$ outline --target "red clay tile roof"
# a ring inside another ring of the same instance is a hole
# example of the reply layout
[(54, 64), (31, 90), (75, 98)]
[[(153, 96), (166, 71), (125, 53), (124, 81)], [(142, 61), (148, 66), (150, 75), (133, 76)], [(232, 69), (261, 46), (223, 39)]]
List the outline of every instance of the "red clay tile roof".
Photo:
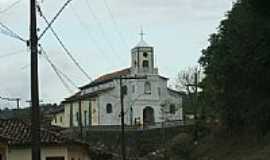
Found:
[(180, 95), (186, 95), (186, 93), (182, 91), (178, 91), (174, 89), (170, 88), (167, 88), (169, 92), (174, 93)]
[[(9, 138), (9, 145), (30, 145), (31, 143), (31, 124), (28, 122), (20, 120), (12, 119), (8, 119), (10, 120), (0, 120), (0, 136)], [(42, 128), (40, 130), (40, 136), (41, 144), (44, 145), (61, 145), (76, 142), (63, 136), (61, 132), (56, 132)]]
[(125, 76), (129, 74), (130, 74), (131, 70), (130, 72), (130, 68), (128, 68), (118, 71), (113, 72), (108, 74), (103, 75), (99, 77), (93, 81), (91, 83), (81, 87), (79, 88), (82, 89), (97, 85), (98, 84), (99, 84), (113, 80), (113, 79), (121, 76)]
[[(121, 76), (126, 76), (130, 74), (130, 68), (125, 68), (127, 69), (124, 69), (107, 74), (101, 76), (96, 79), (90, 83), (79, 88), (82, 90), (86, 88), (95, 86), (99, 84), (105, 83), (111, 81), (115, 78), (117, 78)], [(76, 100), (95, 96), (100, 93), (111, 89), (110, 87), (109, 89), (101, 90), (82, 96), (81, 95), (81, 91), (80, 91), (69, 97), (64, 100), (63, 103), (74, 101)]]
[(55, 114), (64, 112), (64, 105), (60, 105), (55, 107), (50, 108), (50, 111), (49, 109), (48, 114), (53, 115)]
[[(95, 97), (99, 94), (102, 93), (106, 92), (114, 88), (112, 87), (108, 87), (110, 88), (100, 89), (102, 90), (97, 90), (97, 91), (82, 95), (77, 93), (74, 95), (65, 99), (62, 103), (70, 102), (74, 101), (87, 99)], [(81, 93), (80, 91), (79, 93)]]

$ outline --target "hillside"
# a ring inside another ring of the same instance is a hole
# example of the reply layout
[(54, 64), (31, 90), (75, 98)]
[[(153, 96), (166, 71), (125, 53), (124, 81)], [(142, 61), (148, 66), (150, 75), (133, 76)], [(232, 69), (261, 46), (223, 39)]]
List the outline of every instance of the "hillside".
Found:
[(270, 141), (269, 137), (266, 137), (259, 143), (256, 137), (250, 134), (244, 134), (246, 135), (242, 135), (228, 136), (229, 137), (217, 135), (219, 136), (216, 136), (212, 135), (205, 138), (195, 147), (194, 148), (191, 153), (191, 159), (197, 160), (203, 158), (201, 159), (212, 160), (269, 160), (270, 158)]

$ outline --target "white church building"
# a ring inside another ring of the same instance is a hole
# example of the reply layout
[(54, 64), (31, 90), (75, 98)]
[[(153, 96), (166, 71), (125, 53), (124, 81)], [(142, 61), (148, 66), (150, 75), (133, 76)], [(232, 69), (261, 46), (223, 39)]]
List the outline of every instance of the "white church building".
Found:
[(79, 92), (63, 101), (64, 111), (56, 114), (52, 124), (64, 127), (71, 127), (84, 126), (82, 127), (105, 125), (120, 125), (121, 121), (120, 112), (121, 112), (120, 99), (120, 91), (119, 76), (124, 77), (145, 76), (147, 79), (135, 79), (123, 80), (122, 82), (126, 92), (124, 96), (124, 112), (125, 124), (129, 126), (136, 126), (134, 125), (143, 126), (157, 124), (166, 121), (182, 121), (183, 117), (182, 106), (182, 98), (183, 94), (172, 89), (168, 88), (168, 78), (159, 75), (158, 69), (154, 64), (154, 48), (146, 43), (142, 37), (140, 42), (131, 50), (131, 63), (130, 67), (111, 73), (99, 77), (90, 83), (80, 88)]

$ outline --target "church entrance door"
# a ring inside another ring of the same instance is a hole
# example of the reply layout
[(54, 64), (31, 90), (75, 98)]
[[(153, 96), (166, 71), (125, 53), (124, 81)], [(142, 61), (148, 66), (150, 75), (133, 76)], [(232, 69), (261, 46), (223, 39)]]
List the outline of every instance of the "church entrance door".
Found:
[(143, 113), (143, 124), (146, 125), (153, 124), (155, 122), (154, 113), (154, 109), (153, 108), (148, 106), (149, 107), (144, 108)]

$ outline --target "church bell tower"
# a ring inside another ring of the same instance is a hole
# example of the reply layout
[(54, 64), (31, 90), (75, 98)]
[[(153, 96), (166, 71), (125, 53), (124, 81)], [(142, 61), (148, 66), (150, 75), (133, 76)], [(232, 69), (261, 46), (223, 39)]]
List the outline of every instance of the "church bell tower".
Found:
[(150, 74), (157, 74), (157, 69), (154, 68), (154, 49), (153, 47), (148, 45), (144, 40), (144, 36), (145, 34), (142, 30), (140, 34), (141, 37), (140, 42), (132, 49), (131, 54), (131, 66), (134, 73), (137, 74), (145, 75)]

